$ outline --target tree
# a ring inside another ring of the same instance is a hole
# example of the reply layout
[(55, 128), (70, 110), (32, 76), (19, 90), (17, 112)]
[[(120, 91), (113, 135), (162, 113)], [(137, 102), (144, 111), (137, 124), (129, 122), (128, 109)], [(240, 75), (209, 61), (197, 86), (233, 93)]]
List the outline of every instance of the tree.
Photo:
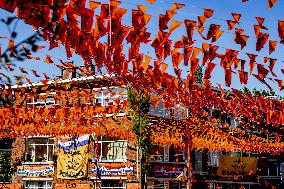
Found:
[(195, 74), (196, 78), (195, 83), (198, 84), (202, 85), (203, 83), (203, 77), (202, 68), (199, 64), (195, 72)]
[(149, 97), (143, 90), (138, 92), (131, 88), (127, 89), (128, 100), (128, 104), (131, 110), (131, 118), (133, 122), (132, 129), (132, 131), (136, 134), (137, 138), (137, 144), (139, 149), (138, 151), (140, 159), (140, 188), (143, 189), (145, 188), (145, 184), (146, 176), (149, 172), (150, 169), (148, 161), (149, 157), (150, 147), (151, 141), (150, 143), (151, 130), (149, 129), (148, 120), (146, 116), (146, 115), (149, 111), (150, 106)]

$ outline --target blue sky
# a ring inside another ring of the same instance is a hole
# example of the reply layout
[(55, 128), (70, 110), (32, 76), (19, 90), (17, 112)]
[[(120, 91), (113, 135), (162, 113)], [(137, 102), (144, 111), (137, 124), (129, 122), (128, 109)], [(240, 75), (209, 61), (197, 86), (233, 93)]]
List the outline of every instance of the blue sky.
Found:
[[(204, 33), (207, 33), (208, 26), (213, 23), (221, 25), (221, 30), (225, 31), (218, 41), (213, 44), (220, 46), (218, 53), (224, 53), (226, 48), (236, 49), (240, 51), (238, 58), (249, 59), (245, 53), (252, 53), (258, 55), (257, 63), (264, 64), (263, 59), (264, 56), (275, 58), (279, 60), (276, 64), (274, 70), (279, 79), (284, 79), (284, 75), (279, 70), (284, 68), (283, 64), (284, 58), (284, 44), (278, 44), (275, 52), (270, 55), (268, 53), (268, 44), (259, 52), (255, 51), (256, 38), (253, 29), (253, 25), (257, 23), (254, 17), (256, 16), (265, 17), (264, 25), (268, 27), (269, 39), (279, 41), (277, 26), (278, 19), (284, 21), (284, 0), (278, 0), (273, 8), (267, 9), (267, 0), (251, 0), (243, 4), (240, 0), (191, 0), (187, 1), (175, 0), (157, 0), (153, 6), (144, 0), (135, 1), (129, 0), (123, 0), (120, 6), (128, 9), (129, 11), (123, 19), (123, 23), (131, 25), (131, 9), (136, 8), (137, 4), (141, 4), (149, 6), (146, 13), (151, 14), (152, 18), (148, 26), (148, 31), (152, 32), (151, 39), (158, 33), (158, 14), (164, 14), (166, 9), (170, 9), (173, 2), (187, 4), (184, 8), (178, 10), (176, 15), (172, 19), (182, 21), (185, 19), (196, 20), (198, 15), (203, 15), (203, 8), (210, 8), (215, 10), (213, 17), (209, 19), (205, 22), (205, 29)], [(55, 62), (59, 63), (58, 59), (67, 60), (63, 46), (50, 51), (45, 49), (35, 55), (42, 57), (42, 61), (34, 61), (16, 62), (17, 66), (23, 67), (29, 70), (36, 70), (40, 73), (46, 72), (49, 76), (54, 77), (60, 75), (60, 70), (56, 67), (43, 62), (45, 54), (50, 54)], [(246, 47), (242, 50), (233, 40), (234, 30), (227, 31), (226, 19), (233, 20), (231, 13), (241, 13), (240, 25), (235, 27), (242, 28), (245, 30), (244, 34), (250, 36)], [(219, 83), (224, 85), (224, 72), (220, 65), (220, 60), (214, 61), (217, 65), (212, 74), (212, 83)], [(16, 41), (19, 41), (25, 37), (29, 36), (33, 32), (31, 26), (27, 25), (20, 21), (17, 28), (19, 35)], [(251, 75), (247, 87), (251, 88), (268, 89)], [(171, 39), (176, 40), (180, 39), (182, 35), (187, 35), (183, 25), (172, 34)], [(154, 52), (150, 44), (142, 45), (142, 52), (150, 55), (154, 57)], [(238, 75), (233, 75), (232, 88), (241, 88), (244, 86), (239, 83)], [(200, 38), (199, 34), (196, 31), (193, 38), (197, 41), (194, 46), (201, 47), (202, 42), (207, 42)], [(8, 35), (8, 32), (3, 24), (0, 22), (0, 36)], [(84, 64), (78, 55), (74, 55), (71, 60), (75, 61), (78, 66)], [(4, 18), (13, 15), (8, 12), (0, 9), (0, 18)], [(277, 93), (282, 94), (278, 89), (278, 86), (275, 82), (267, 81)], [(5, 40), (1, 39), (0, 44), (3, 50), (6, 48)], [(38, 78), (33, 78), (31, 72), (29, 75), (34, 82)], [(171, 65), (170, 58), (166, 58), (166, 62)], [(181, 67), (185, 73), (189, 68)], [(17, 71), (11, 74), (21, 74)], [(45, 41), (41, 44), (48, 46)], [(256, 67), (253, 73), (257, 73)], [(103, 0), (102, 2), (108, 2), (108, 0)], [(98, 10), (95, 14), (99, 14)], [(170, 68), (168, 72), (172, 72)], [(248, 67), (245, 68), (248, 72)]]

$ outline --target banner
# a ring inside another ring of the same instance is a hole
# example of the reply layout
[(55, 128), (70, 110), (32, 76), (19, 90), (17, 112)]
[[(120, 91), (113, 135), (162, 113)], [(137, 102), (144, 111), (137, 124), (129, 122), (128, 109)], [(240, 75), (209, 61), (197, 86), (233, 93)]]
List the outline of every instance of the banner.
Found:
[[(134, 172), (134, 169), (132, 164), (126, 163), (111, 163), (113, 164), (107, 163), (109, 164), (104, 163), (100, 163), (99, 166), (99, 171), (102, 177), (103, 176), (109, 176), (116, 175), (123, 176), (127, 176), (127, 174), (130, 174)], [(97, 170), (96, 163), (95, 166), (92, 172), (97, 174), (98, 171)]]
[(219, 162), (219, 166), (217, 171), (217, 175), (220, 176), (228, 177), (237, 176), (249, 175), (256, 174), (257, 162), (257, 158), (251, 157), (244, 157), (226, 156), (220, 156)]
[(23, 184), (0, 184), (0, 189), (23, 189), (23, 187), (24, 189)]
[(21, 166), (17, 166), (16, 176), (31, 177), (52, 177), (54, 173), (54, 166), (52, 165), (44, 165), (36, 166), (25, 165)]
[(184, 172), (184, 167), (183, 165), (171, 164), (157, 163), (153, 163), (152, 166), (153, 168), (151, 173), (150, 174), (151, 176), (156, 177), (170, 177), (175, 178), (179, 176), (180, 174)]
[(73, 179), (82, 178), (87, 176), (88, 152), (89, 135), (83, 135), (85, 136), (75, 137), (70, 137), (60, 138), (58, 142), (58, 147), (59, 149), (57, 163), (57, 177), (61, 179)]

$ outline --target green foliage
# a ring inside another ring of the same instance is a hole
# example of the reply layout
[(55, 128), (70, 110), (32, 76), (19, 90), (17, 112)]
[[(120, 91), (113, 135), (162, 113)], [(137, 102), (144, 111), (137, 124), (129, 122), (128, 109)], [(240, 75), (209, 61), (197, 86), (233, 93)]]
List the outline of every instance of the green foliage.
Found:
[(144, 188), (145, 175), (149, 173), (150, 168), (151, 168), (148, 162), (150, 149), (151, 141), (150, 143), (151, 132), (148, 125), (148, 120), (146, 116), (146, 115), (149, 111), (150, 106), (149, 97), (146, 93), (143, 93), (143, 91), (139, 93), (130, 88), (127, 89), (128, 100), (128, 104), (131, 110), (131, 116), (133, 123), (132, 127), (132, 131), (136, 134), (137, 138), (137, 144), (141, 152), (140, 163), (141, 161), (141, 188)]
[(195, 74), (196, 78), (195, 83), (198, 84), (202, 85), (203, 83), (203, 77), (202, 68), (199, 64), (195, 72)]
[(12, 172), (10, 158), (10, 152), (6, 152), (0, 151), (0, 182), (10, 182), (12, 176)]
[(253, 94), (254, 97), (258, 97), (259, 96), (263, 97), (276, 96), (276, 95), (275, 91), (271, 90), (272, 91), (268, 91), (254, 88), (251, 92), (247, 87), (244, 87), (241, 91), (242, 94), (247, 93)]

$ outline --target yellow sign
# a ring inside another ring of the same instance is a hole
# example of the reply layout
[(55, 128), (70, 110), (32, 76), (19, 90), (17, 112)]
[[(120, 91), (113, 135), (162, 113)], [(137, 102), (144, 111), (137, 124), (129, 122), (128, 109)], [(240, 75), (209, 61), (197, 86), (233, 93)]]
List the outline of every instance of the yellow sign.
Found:
[(249, 157), (245, 157), (227, 156), (221, 156), (219, 160), (219, 165), (217, 173), (217, 175), (226, 177), (239, 176), (256, 174), (257, 162), (257, 158)]
[(57, 177), (61, 179), (73, 179), (82, 178), (87, 176), (88, 151), (88, 147), (89, 135), (84, 135), (84, 136), (73, 138), (75, 137), (66, 139), (66, 137), (64, 141), (58, 141), (58, 146), (59, 150), (57, 162)]

